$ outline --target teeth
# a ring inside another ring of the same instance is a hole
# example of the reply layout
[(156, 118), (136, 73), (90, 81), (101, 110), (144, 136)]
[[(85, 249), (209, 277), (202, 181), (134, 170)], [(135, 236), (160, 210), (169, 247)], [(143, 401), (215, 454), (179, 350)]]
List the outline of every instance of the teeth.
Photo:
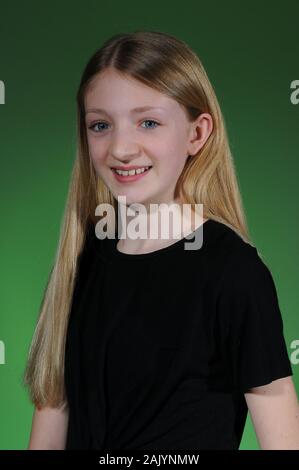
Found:
[(149, 166), (141, 168), (138, 169), (126, 171), (115, 169), (114, 170), (117, 174), (125, 176), (130, 176), (142, 173), (151, 167)]

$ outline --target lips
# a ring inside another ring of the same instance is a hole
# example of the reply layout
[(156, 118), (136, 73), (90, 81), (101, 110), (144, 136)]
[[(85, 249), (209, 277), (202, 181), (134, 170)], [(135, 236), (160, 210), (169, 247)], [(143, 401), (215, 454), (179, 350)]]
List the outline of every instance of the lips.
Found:
[[(115, 170), (111, 168), (113, 174), (117, 181), (123, 183), (128, 183), (136, 181), (146, 176), (150, 171), (152, 167), (151, 165), (148, 169), (141, 173), (132, 175), (126, 175), (128, 176), (118, 174)], [(134, 167), (137, 168), (145, 168), (143, 167)]]

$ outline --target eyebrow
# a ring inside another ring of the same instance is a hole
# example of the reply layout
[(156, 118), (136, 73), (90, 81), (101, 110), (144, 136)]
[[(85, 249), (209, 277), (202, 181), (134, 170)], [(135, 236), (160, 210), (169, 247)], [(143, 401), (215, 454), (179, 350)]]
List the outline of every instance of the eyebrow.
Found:
[[(141, 107), (137, 107), (131, 110), (130, 112), (131, 114), (145, 112), (143, 111), (154, 110), (165, 110), (165, 108), (161, 107), (147, 106), (143, 106)], [(87, 111), (85, 114), (86, 115), (93, 112), (96, 113), (102, 113), (109, 114), (104, 109), (98, 108), (92, 108), (88, 110)]]

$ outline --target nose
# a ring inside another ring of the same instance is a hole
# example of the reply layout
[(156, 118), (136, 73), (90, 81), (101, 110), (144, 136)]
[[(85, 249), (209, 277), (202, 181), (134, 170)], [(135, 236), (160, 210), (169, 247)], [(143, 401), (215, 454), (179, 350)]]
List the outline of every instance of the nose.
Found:
[(125, 163), (129, 162), (131, 159), (135, 158), (139, 155), (140, 149), (139, 145), (130, 135), (129, 131), (124, 130), (119, 130), (115, 132), (110, 146), (110, 154), (112, 158)]

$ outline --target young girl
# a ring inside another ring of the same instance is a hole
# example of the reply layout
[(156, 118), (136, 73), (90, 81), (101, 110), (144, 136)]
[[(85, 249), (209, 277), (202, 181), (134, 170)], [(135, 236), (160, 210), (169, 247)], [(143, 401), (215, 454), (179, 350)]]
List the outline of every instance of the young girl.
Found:
[[(91, 57), (84, 71), (77, 95), (78, 111), (78, 153), (75, 161), (56, 258), (45, 293), (24, 377), (35, 407), (29, 449), (179, 449), (238, 449), (249, 409), (261, 449), (299, 449), (298, 403), (283, 333), (283, 324), (272, 275), (256, 249), (250, 242), (223, 117), (216, 97), (199, 57), (182, 41), (161, 32), (139, 31), (112, 37)], [(117, 229), (133, 220), (129, 210), (122, 219), (119, 210), (128, 208), (132, 203), (145, 207), (139, 219), (140, 223), (151, 222), (150, 204), (161, 204), (163, 215), (175, 203), (180, 216), (183, 203), (191, 206), (193, 216), (195, 204), (203, 205), (203, 217), (177, 238), (121, 237)], [(203, 237), (196, 249), (186, 249), (186, 240)], [(103, 203), (109, 233), (109, 237), (102, 237)], [(125, 203), (119, 204), (119, 196), (125, 197)]]

